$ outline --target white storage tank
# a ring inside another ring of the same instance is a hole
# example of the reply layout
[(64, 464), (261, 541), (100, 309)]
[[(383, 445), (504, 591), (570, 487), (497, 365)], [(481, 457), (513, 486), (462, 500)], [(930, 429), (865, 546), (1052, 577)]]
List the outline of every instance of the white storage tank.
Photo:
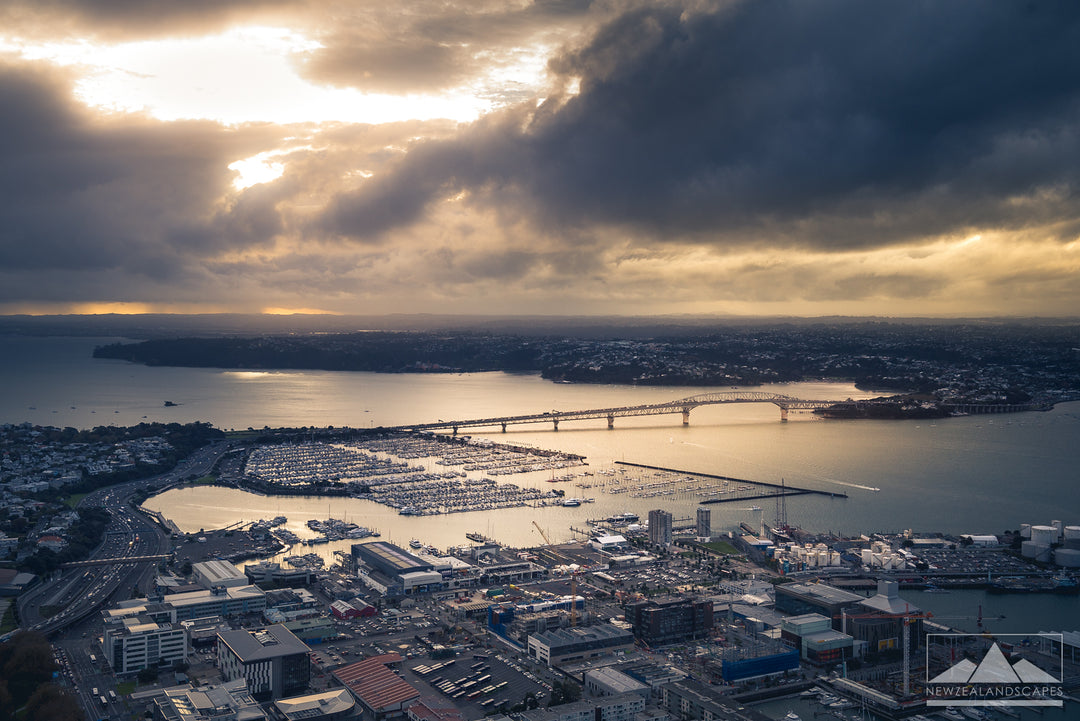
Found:
[(827, 567), (829, 564), (829, 554), (827, 550), (823, 551), (819, 551), (817, 554), (817, 560), (818, 566), (823, 567)]
[(869, 549), (861, 549), (861, 560), (864, 566), (868, 566), (872, 565), (872, 551)]
[(1063, 534), (1065, 542), (1076, 541), (1080, 542), (1080, 526), (1065, 526), (1063, 530)]
[(833, 550), (830, 554), (830, 566), (840, 566), (842, 561), (842, 554)]
[(1021, 553), (1023, 557), (1042, 562), (1048, 562), (1050, 558), (1050, 546), (1046, 544), (1039, 544), (1034, 541), (1023, 541), (1021, 548)]
[(1049, 546), (1057, 541), (1057, 530), (1052, 526), (1043, 526), (1032, 526), (1031, 531), (1031, 543), (1042, 546)]
[(1020, 527), (1020, 534), (1023, 539), (1031, 539), (1031, 524), (1023, 523)]
[(1054, 551), (1054, 563), (1059, 566), (1067, 568), (1080, 568), (1080, 549), (1074, 549), (1065, 548)]
[(1053, 520), (1050, 525), (1055, 529), (1056, 534), (1055, 543), (1061, 540), (1063, 528), (1063, 523), (1059, 520)]

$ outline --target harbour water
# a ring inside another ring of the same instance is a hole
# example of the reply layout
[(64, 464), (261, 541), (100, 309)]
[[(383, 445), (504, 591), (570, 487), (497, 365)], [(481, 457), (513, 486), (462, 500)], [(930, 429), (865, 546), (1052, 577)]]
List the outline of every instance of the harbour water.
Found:
[[(933, 421), (828, 421), (795, 412), (781, 424), (777, 407), (764, 403), (697, 408), (684, 428), (679, 415), (617, 419), (614, 431), (603, 420), (562, 424), (557, 432), (546, 426), (520, 426), (469, 435), (585, 455), (588, 465), (573, 471), (594, 473), (557, 486), (569, 495), (596, 498), (577, 507), (525, 507), (438, 516), (402, 516), (394, 509), (360, 499), (264, 496), (228, 489), (202, 486), (172, 490), (147, 502), (187, 531), (224, 527), (237, 522), (288, 516), (287, 528), (304, 539), (312, 536), (307, 519), (340, 518), (380, 531), (382, 537), (406, 545), (413, 537), (439, 548), (465, 544), (465, 533), (477, 531), (513, 546), (541, 545), (537, 524), (553, 542), (569, 540), (587, 520), (629, 511), (645, 516), (651, 508), (666, 508), (678, 518), (692, 518), (699, 501), (692, 493), (642, 499), (573, 485), (577, 482), (599, 482), (599, 471), (613, 469), (621, 461), (843, 492), (847, 499), (800, 495), (786, 500), (787, 520), (806, 529), (850, 534), (904, 530), (989, 534), (1057, 519), (1080, 526), (1080, 462), (1080, 403), (1062, 404), (1050, 412), (949, 418)], [(0, 358), (0, 376), (8, 381), (0, 398), (0, 422), (83, 427), (159, 422), (206, 421), (221, 429), (324, 425), (370, 427), (451, 418), (469, 418), (652, 403), (718, 390), (714, 388), (655, 388), (554, 384), (530, 374), (393, 375), (312, 371), (252, 372), (142, 366), (90, 357), (94, 346), (114, 339), (7, 337)], [(1080, 609), (1076, 596), (988, 596), (977, 590), (944, 594), (911, 593), (910, 601), (971, 631), (980, 603), (990, 630), (1026, 632), (1075, 628)], [(757, 500), (758, 512), (741, 503), (711, 505), (714, 529), (772, 520), (776, 510), (770, 500)], [(878, 396), (838, 383), (802, 383), (762, 388), (806, 399), (839, 399)], [(295, 548), (283, 555), (314, 551), (331, 563), (334, 550), (346, 550), (353, 541), (337, 541), (318, 546)], [(505, 478), (507, 482), (550, 488), (543, 472)]]
[[(1056, 519), (1080, 525), (1080, 485), (1075, 482), (1080, 459), (1080, 404), (1063, 404), (1048, 413), (961, 417), (931, 421), (825, 421), (808, 414), (792, 414), (789, 422), (781, 424), (777, 407), (763, 403), (704, 407), (694, 410), (686, 428), (678, 415), (619, 419), (610, 432), (603, 420), (561, 425), (557, 433), (547, 426), (520, 426), (471, 435), (583, 454), (594, 471), (624, 461), (845, 492), (846, 501), (817, 496), (793, 497), (786, 502), (789, 521), (811, 530), (851, 533), (903, 530), (992, 533)], [(0, 358), (2, 378), (14, 379), (0, 396), (0, 420), (62, 426), (128, 425), (144, 421), (180, 422), (207, 421), (219, 428), (343, 425), (369, 427), (430, 420), (605, 407), (665, 401), (718, 389), (553, 384), (535, 375), (506, 373), (407, 375), (309, 371), (252, 372), (142, 366), (90, 357), (93, 347), (111, 339), (7, 337)], [(404, 538), (412, 534), (412, 523), (486, 531), (490, 525), (512, 530), (523, 541), (537, 512), (529, 509), (460, 515), (433, 523), (430, 519), (382, 518), (380, 507), (356, 507), (335, 513)], [(255, 519), (253, 508), (265, 505), (257, 496), (211, 497), (221, 489), (197, 488), (168, 499), (170, 513), (181, 527)], [(588, 518), (628, 510), (644, 514), (657, 503), (595, 493), (598, 503), (575, 508), (541, 509), (541, 521), (555, 541), (568, 538), (567, 528)], [(836, 383), (802, 383), (762, 388), (804, 398), (836, 399), (877, 395)], [(760, 514), (721, 505), (713, 506), (714, 526), (723, 527), (757, 520)], [(696, 498), (670, 500), (678, 516), (691, 516)], [(322, 501), (312, 500), (312, 517), (325, 517)], [(276, 498), (258, 517), (278, 516)], [(761, 502), (768, 521), (776, 513), (769, 504)], [(283, 513), (292, 516), (308, 517), (307, 511)], [(450, 537), (430, 541), (446, 546)]]

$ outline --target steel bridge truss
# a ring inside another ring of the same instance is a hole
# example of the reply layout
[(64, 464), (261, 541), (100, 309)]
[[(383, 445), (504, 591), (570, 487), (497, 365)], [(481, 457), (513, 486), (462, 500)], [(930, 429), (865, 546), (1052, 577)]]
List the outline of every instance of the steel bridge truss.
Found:
[(789, 410), (812, 410), (828, 408), (854, 401), (816, 400), (806, 400), (773, 393), (740, 391), (701, 394), (664, 403), (571, 411), (553, 411), (533, 414), (476, 419), (443, 421), (394, 427), (385, 430), (409, 430), (413, 431), (450, 430), (455, 434), (463, 428), (500, 426), (505, 433), (509, 425), (540, 423), (551, 423), (556, 432), (561, 422), (600, 419), (607, 419), (608, 429), (614, 429), (614, 418), (682, 413), (683, 425), (689, 425), (690, 410), (700, 406), (736, 403), (771, 403), (779, 407), (782, 421), (787, 421)]

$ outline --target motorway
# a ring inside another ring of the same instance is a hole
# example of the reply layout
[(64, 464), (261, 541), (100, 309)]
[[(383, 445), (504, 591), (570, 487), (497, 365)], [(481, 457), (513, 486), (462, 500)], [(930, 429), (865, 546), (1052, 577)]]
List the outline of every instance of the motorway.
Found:
[[(22, 628), (41, 632), (51, 637), (59, 651), (66, 679), (90, 718), (124, 718), (126, 714), (123, 699), (112, 700), (108, 691), (114, 689), (116, 681), (97, 644), (97, 636), (102, 627), (98, 610), (132, 597), (135, 587), (145, 593), (149, 591), (157, 568), (157, 561), (135, 561), (61, 570), (18, 599), (18, 610)], [(219, 442), (200, 449), (166, 473), (152, 478), (128, 482), (96, 490), (82, 499), (80, 507), (100, 506), (111, 514), (105, 538), (91, 557), (97, 559), (124, 558), (169, 554), (172, 549), (172, 540), (156, 523), (130, 505), (130, 501), (137, 491), (159, 492), (192, 474), (205, 475), (228, 449), (227, 442)], [(42, 606), (60, 610), (46, 617), (41, 614)]]

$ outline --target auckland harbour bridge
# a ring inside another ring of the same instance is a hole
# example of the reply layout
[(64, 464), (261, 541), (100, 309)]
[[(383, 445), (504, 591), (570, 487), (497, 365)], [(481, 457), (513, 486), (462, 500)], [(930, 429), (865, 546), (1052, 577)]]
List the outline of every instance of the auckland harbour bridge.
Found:
[(459, 429), (467, 428), (500, 426), (504, 433), (509, 425), (548, 423), (557, 431), (560, 423), (605, 418), (609, 429), (614, 429), (616, 418), (625, 417), (670, 414), (681, 414), (683, 425), (689, 425), (690, 411), (698, 406), (737, 403), (771, 403), (779, 407), (781, 420), (786, 422), (789, 410), (812, 410), (859, 404), (857, 400), (806, 400), (773, 393), (734, 391), (702, 394), (663, 403), (571, 411), (557, 411), (511, 416), (476, 419), (447, 420), (396, 427), (386, 430), (451, 430), (456, 434)]

